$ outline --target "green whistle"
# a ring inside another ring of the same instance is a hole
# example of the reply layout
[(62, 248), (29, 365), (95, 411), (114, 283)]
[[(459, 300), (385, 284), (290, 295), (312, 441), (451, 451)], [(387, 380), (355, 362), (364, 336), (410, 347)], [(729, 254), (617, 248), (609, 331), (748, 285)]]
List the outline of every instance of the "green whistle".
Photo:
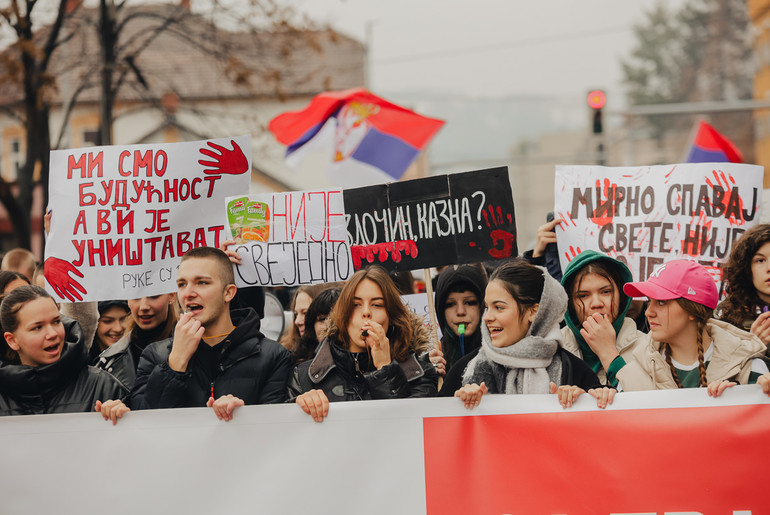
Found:
[(465, 325), (466, 324), (462, 323), (458, 325), (458, 334), (460, 335), (464, 335), (465, 331)]

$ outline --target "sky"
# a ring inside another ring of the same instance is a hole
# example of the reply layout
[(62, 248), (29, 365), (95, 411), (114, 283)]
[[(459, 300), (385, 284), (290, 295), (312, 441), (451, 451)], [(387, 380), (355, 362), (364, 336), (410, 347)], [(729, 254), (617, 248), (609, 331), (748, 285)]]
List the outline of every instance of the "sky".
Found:
[[(592, 89), (605, 89), (608, 93), (608, 107), (623, 105), (620, 60), (629, 54), (634, 45), (633, 25), (644, 20), (644, 14), (660, 0), (536, 0), (298, 0), (293, 4), (316, 21), (329, 23), (333, 28), (370, 44), (370, 89), (381, 94), (414, 90), (441, 93), (457, 93), (474, 97), (497, 97), (532, 94), (567, 96), (583, 95)], [(666, 0), (666, 4), (674, 7), (682, 4), (684, 0)]]

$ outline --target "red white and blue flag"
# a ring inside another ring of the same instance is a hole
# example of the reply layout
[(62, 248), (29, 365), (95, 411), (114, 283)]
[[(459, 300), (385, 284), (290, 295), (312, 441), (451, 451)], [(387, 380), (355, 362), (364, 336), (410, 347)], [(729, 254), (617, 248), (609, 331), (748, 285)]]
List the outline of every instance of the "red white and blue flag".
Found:
[(690, 149), (686, 162), (690, 163), (703, 162), (726, 162), (743, 163), (743, 157), (740, 151), (731, 141), (721, 134), (709, 124), (700, 120), (698, 129)]
[(398, 180), (443, 125), (444, 121), (422, 116), (412, 111), (389, 102), (361, 88), (341, 91), (324, 92), (316, 96), (304, 110), (284, 113), (271, 120), (268, 127), (279, 142), (287, 145), (286, 162), (296, 169), (310, 152), (323, 153), (331, 179), (340, 186), (356, 187)]

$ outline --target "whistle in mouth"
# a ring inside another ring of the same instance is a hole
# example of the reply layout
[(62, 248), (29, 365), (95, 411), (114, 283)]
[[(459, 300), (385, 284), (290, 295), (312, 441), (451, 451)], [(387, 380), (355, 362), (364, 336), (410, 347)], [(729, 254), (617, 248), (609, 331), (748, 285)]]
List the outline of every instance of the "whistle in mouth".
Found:
[(458, 325), (458, 334), (460, 335), (464, 335), (465, 331), (465, 325), (466, 324), (462, 323)]
[(368, 330), (363, 330), (362, 333), (362, 337), (365, 338), (367, 337), (369, 333), (368, 334)]

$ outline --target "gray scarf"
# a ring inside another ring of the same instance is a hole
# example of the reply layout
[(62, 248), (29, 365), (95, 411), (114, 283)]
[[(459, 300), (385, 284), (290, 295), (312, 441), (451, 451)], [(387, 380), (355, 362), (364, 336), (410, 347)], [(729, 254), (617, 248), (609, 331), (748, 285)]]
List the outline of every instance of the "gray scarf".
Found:
[(538, 267), (543, 271), (545, 282), (537, 313), (525, 337), (511, 346), (500, 348), (492, 346), (487, 324), (482, 324), (482, 344), (478, 354), (468, 365), (463, 375), (463, 384), (478, 383), (485, 382), (491, 393), (522, 393), (526, 394), (549, 393), (550, 381), (560, 385), (562, 365), (561, 361), (556, 353), (561, 337), (559, 326), (567, 307), (567, 295), (562, 286), (547, 273), (544, 268)]

